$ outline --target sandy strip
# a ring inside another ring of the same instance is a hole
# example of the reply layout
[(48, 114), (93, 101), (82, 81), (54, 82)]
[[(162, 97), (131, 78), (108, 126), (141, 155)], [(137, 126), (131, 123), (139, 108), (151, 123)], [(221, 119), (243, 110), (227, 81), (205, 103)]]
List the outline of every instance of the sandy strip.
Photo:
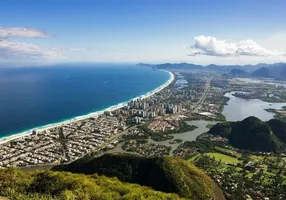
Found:
[[(32, 131), (35, 130), (38, 132), (40, 132), (53, 128), (61, 126), (74, 122), (92, 117), (97, 117), (97, 116), (102, 114), (106, 111), (113, 111), (121, 108), (127, 105), (130, 100), (129, 101), (123, 102), (105, 109), (103, 110), (94, 112), (86, 115), (78, 116), (68, 120), (66, 120), (62, 122), (54, 123), (39, 127), (34, 128), (24, 132), (18, 133), (13, 135), (0, 138), (0, 144), (1, 144), (26, 136), (32, 134)], [(162, 70), (170, 74), (170, 79), (165, 83), (159, 87), (150, 92), (149, 92), (144, 95), (139, 96), (132, 99), (133, 100), (139, 99), (137, 98), (143, 99), (147, 98), (162, 90), (168, 86), (173, 82), (175, 78), (174, 74), (168, 71), (164, 70)]]

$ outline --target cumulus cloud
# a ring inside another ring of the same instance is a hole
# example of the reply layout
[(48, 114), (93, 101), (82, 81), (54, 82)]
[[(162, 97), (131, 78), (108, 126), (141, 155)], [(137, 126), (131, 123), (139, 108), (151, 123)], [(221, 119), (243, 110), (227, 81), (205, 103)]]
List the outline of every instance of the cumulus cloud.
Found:
[(248, 40), (235, 42), (232, 42), (224, 40), (219, 40), (214, 37), (201, 35), (194, 38), (195, 42), (194, 46), (190, 46), (190, 50), (188, 54), (190, 56), (202, 55), (215, 56), (225, 57), (234, 56), (260, 56), (264, 57), (271, 56), (285, 56), (285, 52), (275, 51), (268, 50), (260, 46), (259, 44), (252, 40)]
[(9, 38), (14, 37), (31, 38), (48, 38), (52, 37), (51, 35), (42, 31), (41, 31), (34, 29), (19, 27), (14, 27), (10, 28), (4, 27), (0, 27), (0, 38)]
[(21, 28), (16, 27), (14, 28), (6, 28), (0, 27), (0, 60), (5, 61), (14, 60), (35, 60), (50, 59), (54, 59), (63, 58), (63, 50), (55, 48), (45, 47), (38, 45), (26, 43), (15, 41), (11, 41), (10, 37), (11, 38), (51, 38), (51, 35), (47, 33), (35, 29)]

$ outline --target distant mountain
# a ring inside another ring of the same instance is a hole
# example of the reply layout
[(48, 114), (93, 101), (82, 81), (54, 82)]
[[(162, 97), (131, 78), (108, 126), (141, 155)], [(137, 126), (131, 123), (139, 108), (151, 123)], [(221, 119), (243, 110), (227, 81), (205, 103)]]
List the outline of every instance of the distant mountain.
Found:
[(286, 80), (286, 63), (278, 63), (274, 64), (271, 68), (269, 68), (271, 71), (274, 77), (274, 78), (282, 80)]
[(286, 80), (286, 63), (276, 63), (271, 65), (261, 64), (256, 65), (262, 67), (252, 72), (251, 75), (253, 77), (270, 78), (274, 78), (278, 80)]
[(284, 73), (286, 69), (286, 63), (280, 63), (270, 64), (260, 63), (256, 65), (218, 65), (212, 64), (205, 66), (188, 63), (172, 63), (156, 64), (152, 64), (140, 63), (136, 65), (138, 66), (142, 66), (151, 67), (159, 69), (169, 69), (178, 70), (199, 71), (207, 71), (226, 72), (228, 73), (235, 69), (237, 69), (242, 70), (248, 72), (253, 72), (261, 68), (266, 68), (271, 70), (272, 71), (279, 71)]
[(230, 76), (239, 77), (245, 77), (249, 75), (247, 72), (241, 69), (238, 69), (236, 68), (232, 70), (228, 73)]
[(98, 158), (90, 157), (80, 159), (70, 164), (57, 167), (53, 169), (56, 170), (67, 171), (75, 173), (93, 174), (96, 173), (100, 175), (104, 175), (110, 177), (116, 177), (122, 181), (126, 182), (135, 183), (151, 187), (155, 190), (170, 193), (176, 193), (183, 197), (192, 200), (201, 200), (210, 199), (223, 200), (225, 199), (222, 192), (210, 178), (199, 169), (190, 163), (179, 158), (171, 157), (164, 157), (150, 158), (121, 154), (107, 154)]
[(209, 131), (210, 134), (217, 135), (229, 138), (229, 143), (238, 148), (251, 150), (254, 151), (277, 152), (284, 148), (286, 144), (286, 123), (277, 119), (273, 119), (267, 122), (264, 122), (259, 119), (255, 117), (249, 117), (241, 121), (235, 122), (231, 122), (219, 123), (212, 127)]
[(253, 77), (269, 78), (274, 78), (274, 74), (273, 73), (269, 68), (263, 67), (261, 68), (260, 68), (252, 72), (250, 75)]
[(228, 73), (228, 75), (238, 77), (245, 77), (266, 78), (273, 78), (279, 80), (286, 80), (286, 63), (279, 63), (269, 64), (261, 63), (254, 65), (218, 65), (212, 64), (205, 66), (187, 63), (174, 63), (154, 64), (150, 64), (140, 63), (135, 66), (153, 67), (151, 68), (159, 69), (174, 70), (193, 71), (195, 72), (200, 71), (204, 71), (217, 72)]
[(156, 68), (161, 69), (169, 69), (180, 70), (197, 71), (209, 71), (224, 72), (228, 72), (233, 69), (236, 68), (243, 67), (241, 66), (236, 66), (238, 65), (231, 66), (221, 65), (217, 65), (213, 64), (206, 66), (199, 65), (187, 63), (167, 63), (163, 64), (159, 64), (153, 66)]
[(218, 65), (213, 64), (209, 65), (203, 68), (206, 70), (210, 71), (225, 72), (229, 72), (234, 69), (238, 69), (241, 68), (242, 70), (243, 66), (235, 65)]
[(171, 69), (188, 70), (203, 70), (203, 66), (199, 65), (184, 63), (177, 63), (173, 64), (169, 63), (164, 63), (166, 64), (158, 64), (153, 67), (155, 67), (159, 69)]

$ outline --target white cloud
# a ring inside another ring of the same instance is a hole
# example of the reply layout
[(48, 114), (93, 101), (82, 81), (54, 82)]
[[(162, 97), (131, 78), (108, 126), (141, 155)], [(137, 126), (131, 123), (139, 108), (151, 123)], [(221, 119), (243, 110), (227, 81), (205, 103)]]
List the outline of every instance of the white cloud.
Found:
[(5, 28), (7, 27), (0, 27), (0, 38), (9, 38), (13, 37), (30, 38), (48, 38), (52, 37), (52, 36), (45, 32), (34, 29), (19, 27)]
[(232, 42), (224, 40), (219, 40), (214, 37), (201, 35), (194, 38), (195, 39), (195, 43), (194, 45), (190, 47), (190, 52), (187, 54), (190, 56), (202, 55), (213, 56), (223, 57), (246, 56), (269, 57), (274, 56), (285, 56), (285, 52), (268, 50), (260, 46), (259, 44), (252, 40), (248, 40), (236, 42)]
[(47, 33), (35, 29), (21, 28), (16, 27), (10, 28), (6, 28), (0, 27), (0, 61), (12, 61), (27, 60), (32, 61), (30, 60), (56, 59), (65, 58), (62, 54), (65, 50), (55, 48), (45, 47), (33, 44), (26, 43), (15, 41), (10, 40), (11, 37), (28, 38), (49, 38), (52, 36)]
[(14, 59), (25, 60), (35, 60), (48, 59), (52, 59), (63, 58), (62, 54), (62, 50), (54, 48), (42, 47), (41, 46), (32, 44), (17, 42), (5, 40), (0, 40), (0, 59), (3, 60), (10, 60)]

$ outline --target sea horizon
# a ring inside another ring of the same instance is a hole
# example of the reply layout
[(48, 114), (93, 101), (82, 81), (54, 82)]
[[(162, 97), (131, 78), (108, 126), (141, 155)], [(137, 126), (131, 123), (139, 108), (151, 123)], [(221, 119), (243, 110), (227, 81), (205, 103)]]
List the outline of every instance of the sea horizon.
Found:
[[(43, 124), (38, 126), (30, 127), (29, 128), (18, 131), (7, 133), (0, 133), (0, 141), (1, 143), (9, 141), (12, 139), (15, 139), (29, 134), (34, 130), (40, 131), (46, 129), (48, 129), (52, 127), (60, 126), (60, 125), (69, 123), (73, 121), (76, 121), (95, 116), (102, 114), (106, 111), (110, 110), (114, 110), (122, 107), (126, 105), (130, 101), (140, 98), (145, 98), (150, 96), (158, 92), (162, 89), (169, 85), (174, 79), (174, 75), (170, 72), (165, 70), (155, 70), (159, 72), (169, 73), (169, 78), (165, 81), (159, 85), (152, 89), (146, 92), (142, 92), (138, 95), (120, 102), (113, 104), (106, 105), (102, 108), (95, 108), (90, 111), (77, 115), (72, 116), (50, 123)], [(122, 63), (114, 64), (115, 65), (121, 65), (117, 68), (119, 69), (122, 67), (126, 69), (129, 66), (122, 66), (123, 64)], [(22, 68), (18, 68), (18, 69), (25, 70), (26, 67)], [(72, 65), (71, 68), (77, 67)], [(96, 67), (94, 67), (94, 69), (99, 69)], [(93, 68), (92, 66), (88, 66), (88, 67)], [(151, 70), (153, 69), (149, 69), (147, 70)], [(34, 68), (34, 65), (33, 67), (30, 68)]]

